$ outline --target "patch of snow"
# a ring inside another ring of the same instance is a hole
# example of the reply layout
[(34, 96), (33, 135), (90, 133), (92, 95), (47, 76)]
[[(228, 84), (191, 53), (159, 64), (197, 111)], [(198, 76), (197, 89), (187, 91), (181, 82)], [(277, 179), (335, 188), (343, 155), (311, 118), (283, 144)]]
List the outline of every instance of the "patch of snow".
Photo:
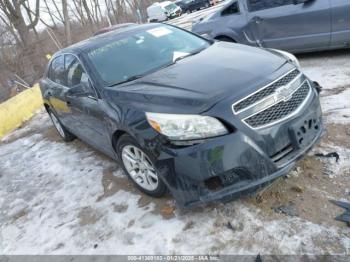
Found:
[[(199, 211), (176, 212), (174, 218), (164, 219), (157, 210), (156, 204), (152, 202), (144, 206), (139, 205), (142, 194), (132, 193), (121, 189), (111, 196), (98, 201), (98, 198), (104, 194), (102, 179), (104, 170), (108, 170), (116, 164), (111, 161), (101, 158), (88, 148), (77, 149), (75, 145), (51, 141), (39, 134), (35, 134), (0, 146), (1, 158), (0, 169), (4, 175), (0, 179), (0, 197), (4, 199), (2, 208), (0, 212), (2, 247), (1, 253), (6, 254), (184, 254), (277, 254), (301, 254), (305, 253), (320, 254), (338, 252), (344, 254), (349, 253), (349, 231), (315, 224), (298, 218), (289, 218), (271, 221), (265, 218), (263, 213), (248, 204), (238, 201)], [(25, 208), (25, 212), (19, 217), (10, 217), (13, 208)], [(330, 242), (337, 242), (337, 250), (334, 250)], [(185, 230), (186, 226), (191, 220), (193, 225)], [(122, 172), (114, 172), (120, 179)], [(226, 226), (229, 221), (234, 229)], [(320, 244), (314, 240), (319, 238)], [(123, 207), (116, 210), (115, 206)]]
[(341, 50), (333, 52), (311, 54), (301, 57), (301, 61), (303, 72), (313, 80), (319, 82), (324, 89), (321, 95), (321, 102), (323, 111), (326, 115), (325, 119), (327, 122), (342, 123), (350, 123), (350, 86), (349, 82), (350, 76), (350, 53)]
[(336, 157), (326, 158), (321, 157), (320, 159), (324, 164), (326, 166), (330, 176), (330, 178), (334, 178), (334, 176), (340, 176), (349, 175), (350, 173), (350, 149), (345, 148), (330, 144), (323, 144), (323, 143), (319, 146), (318, 151), (318, 153), (321, 153), (326, 154), (331, 152), (335, 152), (339, 154), (339, 160), (340, 161), (336, 162)]

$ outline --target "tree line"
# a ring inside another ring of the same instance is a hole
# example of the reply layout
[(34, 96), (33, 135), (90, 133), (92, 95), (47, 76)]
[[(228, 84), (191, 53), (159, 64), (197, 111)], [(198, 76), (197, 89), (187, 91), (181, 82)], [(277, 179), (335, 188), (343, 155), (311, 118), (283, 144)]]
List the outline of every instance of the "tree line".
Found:
[(146, 8), (157, 0), (0, 0), (0, 102), (15, 94), (17, 92), (35, 83), (41, 76), (47, 63), (46, 54), (51, 54), (64, 47), (89, 37), (100, 28), (120, 23), (131, 22), (141, 23), (147, 21)]

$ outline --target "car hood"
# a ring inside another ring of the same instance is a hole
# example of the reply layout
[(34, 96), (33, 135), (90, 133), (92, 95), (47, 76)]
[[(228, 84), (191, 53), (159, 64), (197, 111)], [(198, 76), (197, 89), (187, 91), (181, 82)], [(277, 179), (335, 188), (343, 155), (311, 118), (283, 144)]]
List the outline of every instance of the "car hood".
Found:
[(131, 106), (150, 112), (177, 113), (200, 113), (207, 110), (221, 100), (228, 97), (232, 97), (232, 102), (236, 101), (275, 79), (276, 75), (280, 76), (288, 70), (290, 70), (290, 65), (283, 68), (288, 62), (279, 56), (273, 54), (266, 50), (242, 45), (223, 42), (217, 42), (197, 55), (191, 56), (179, 61), (175, 64), (144, 77), (138, 80), (116, 87), (106, 89), (106, 95), (112, 100), (117, 99), (116, 103), (127, 103)]

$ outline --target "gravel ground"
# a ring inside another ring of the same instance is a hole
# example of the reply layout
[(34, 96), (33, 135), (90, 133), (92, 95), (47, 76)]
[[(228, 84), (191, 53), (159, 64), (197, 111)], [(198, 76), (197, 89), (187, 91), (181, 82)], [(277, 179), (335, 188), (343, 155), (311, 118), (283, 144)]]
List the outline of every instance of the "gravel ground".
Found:
[[(116, 163), (78, 140), (68, 144), (61, 141), (45, 113), (41, 111), (30, 121), (4, 139), (0, 144), (0, 227), (0, 254), (208, 254), (350, 254), (350, 231), (345, 224), (335, 221), (334, 217), (343, 210), (329, 203), (329, 199), (341, 199), (349, 202), (350, 168), (350, 51), (343, 50), (310, 54), (299, 56), (303, 69), (313, 80), (317, 80), (324, 88), (321, 99), (324, 112), (327, 132), (320, 144), (285, 178), (281, 179), (259, 194), (225, 204), (207, 206), (185, 211), (178, 208), (171, 196), (160, 199), (152, 199), (138, 192), (126, 178)], [(213, 10), (203, 10), (172, 21), (182, 26), (190, 26), (190, 21)], [(339, 160), (314, 157), (314, 153), (327, 153), (336, 151), (341, 156)]]

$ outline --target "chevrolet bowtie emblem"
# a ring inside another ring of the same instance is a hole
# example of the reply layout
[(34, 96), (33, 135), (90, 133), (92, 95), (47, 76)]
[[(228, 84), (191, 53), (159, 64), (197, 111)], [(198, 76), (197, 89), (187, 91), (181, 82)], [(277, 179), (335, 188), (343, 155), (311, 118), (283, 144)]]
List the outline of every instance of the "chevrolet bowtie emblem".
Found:
[(282, 87), (276, 90), (274, 95), (276, 103), (278, 101), (283, 101), (285, 102), (291, 99), (292, 97), (293, 91), (290, 84), (286, 86)]

